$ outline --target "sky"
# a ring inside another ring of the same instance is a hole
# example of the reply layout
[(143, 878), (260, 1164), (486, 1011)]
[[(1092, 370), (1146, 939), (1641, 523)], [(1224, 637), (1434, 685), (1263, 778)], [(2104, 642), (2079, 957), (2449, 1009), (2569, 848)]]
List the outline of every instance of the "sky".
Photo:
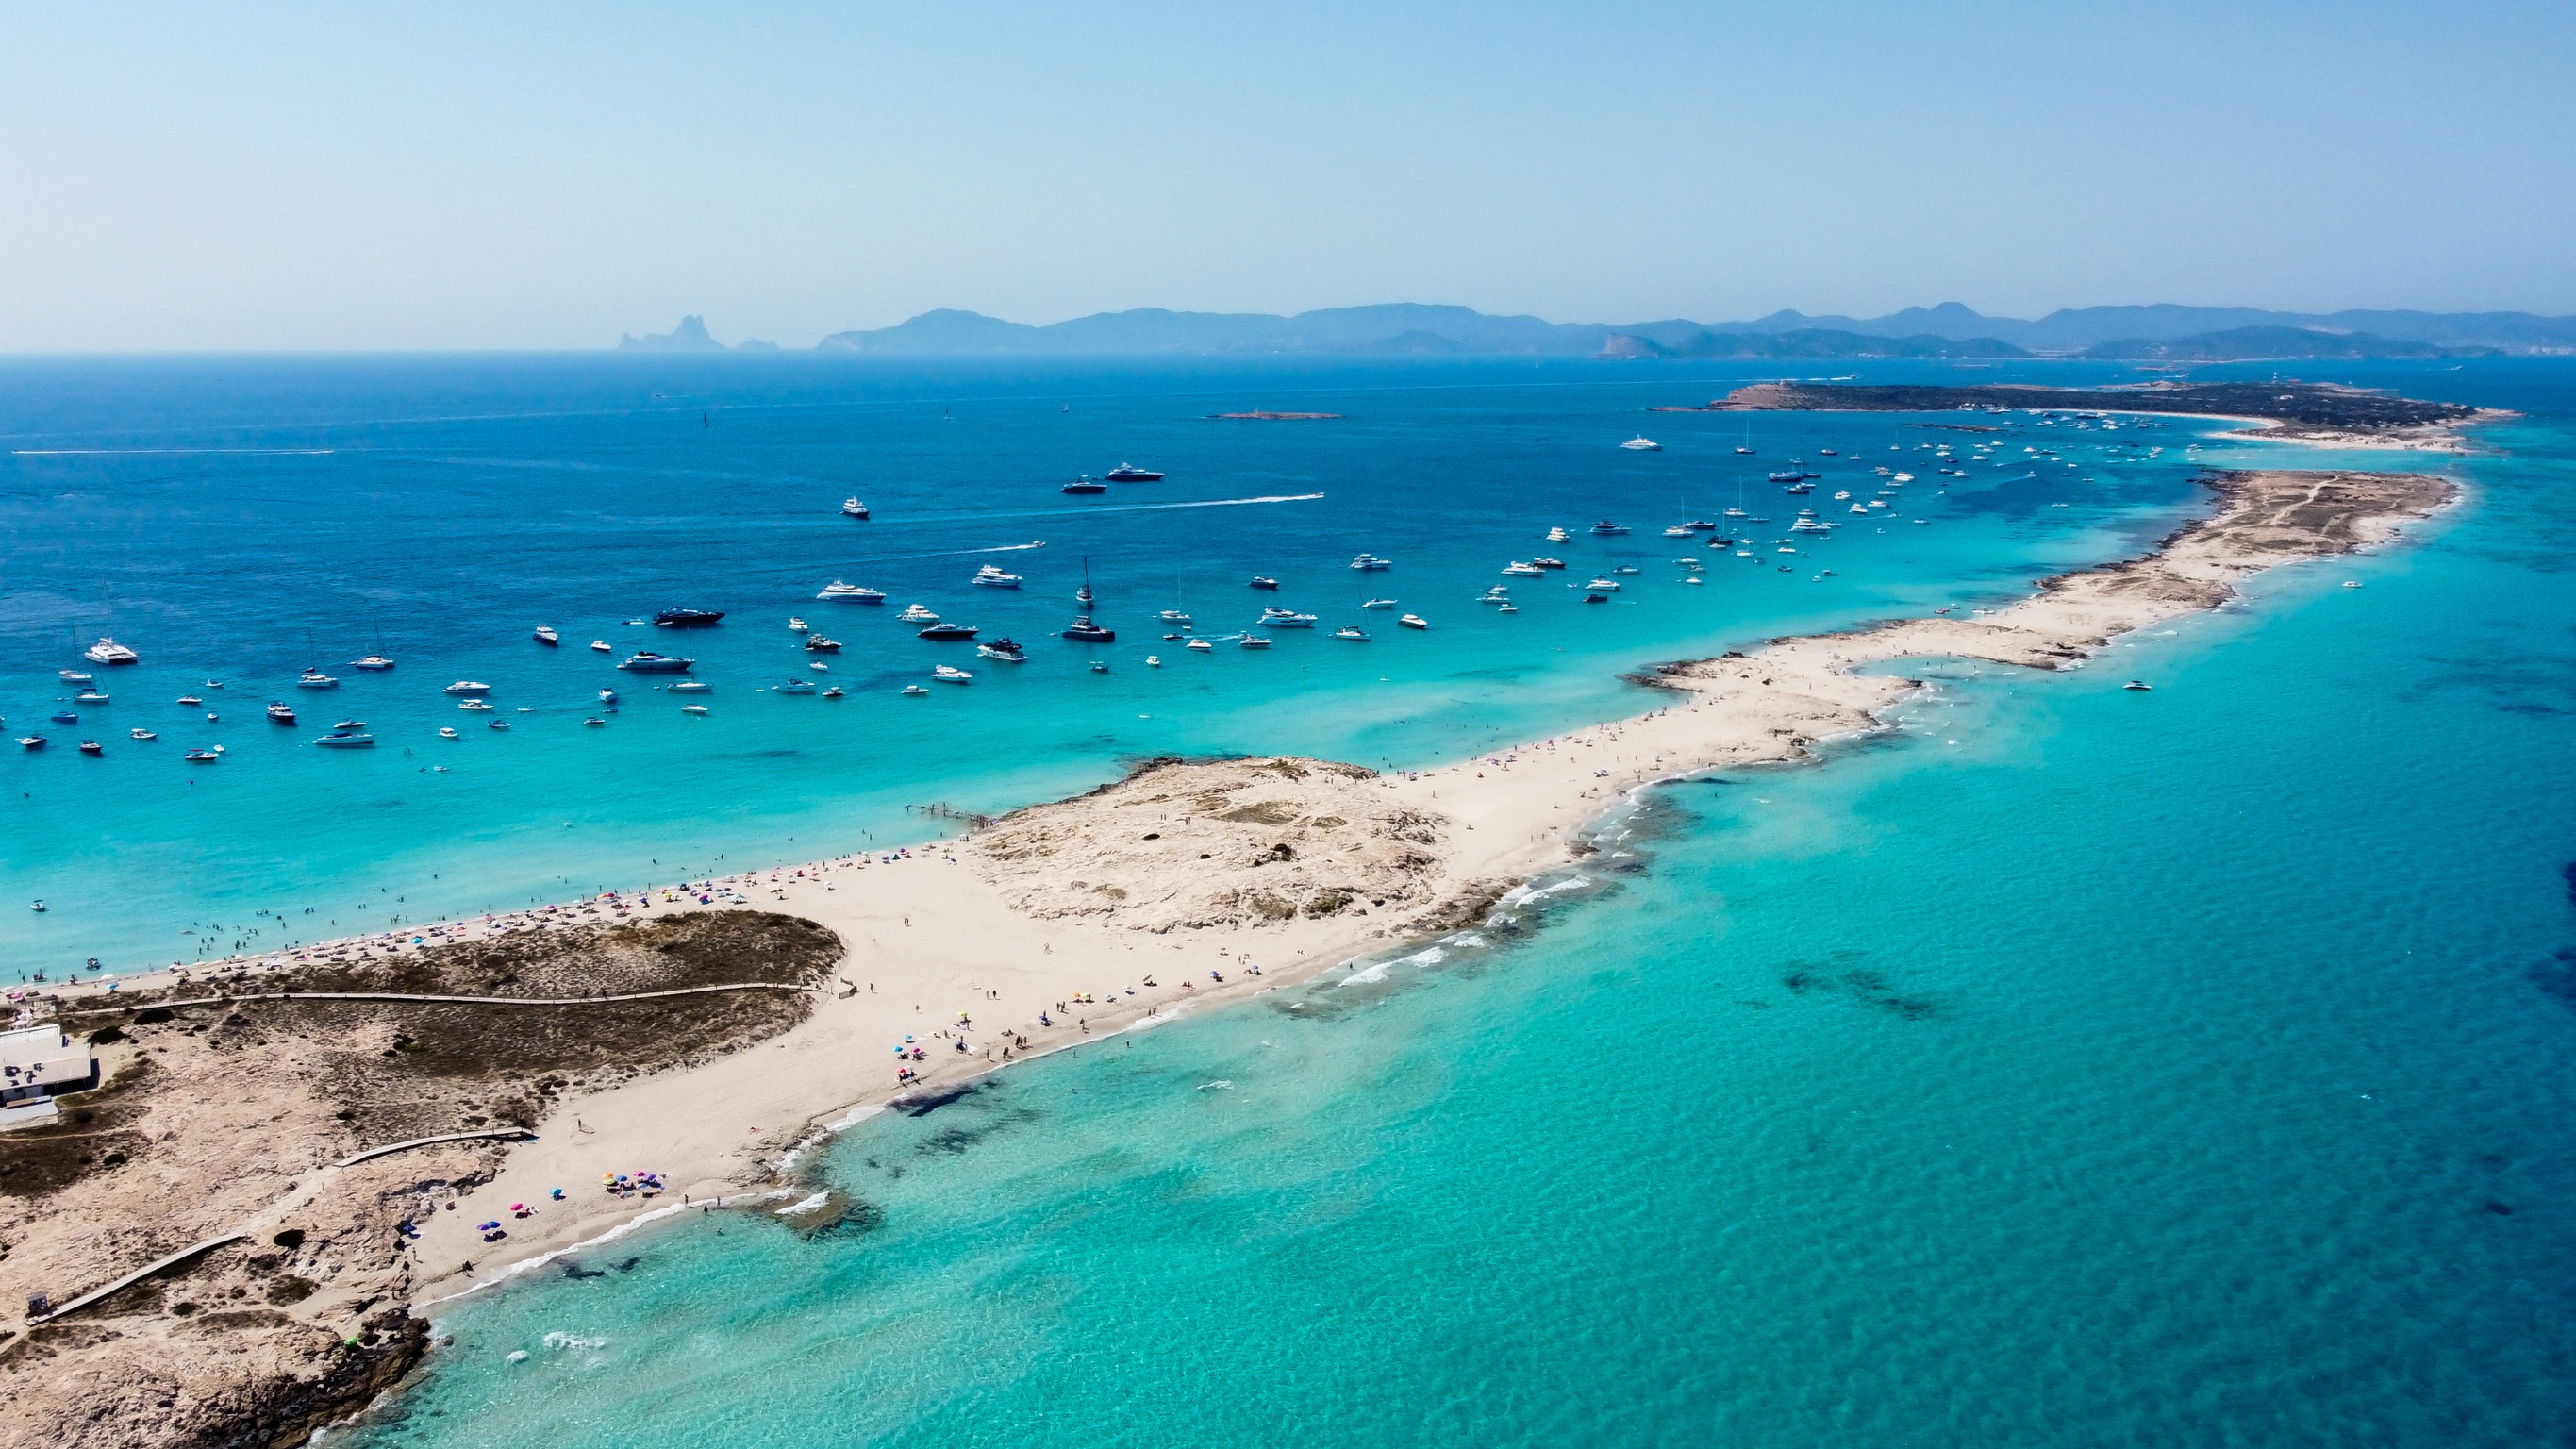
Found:
[(2107, 303), (2576, 311), (2576, 6), (2553, 4), (1768, 5), (1764, 4), (992, 4), (11, 5), (0, 42), (0, 352), (595, 348), (702, 313), (717, 336), (794, 345), (948, 306), (1038, 323), (1133, 306), (1270, 313), (1388, 301), (1453, 303), (1574, 322), (1747, 319), (1782, 307), (1863, 315), (1953, 299), (2004, 316)]

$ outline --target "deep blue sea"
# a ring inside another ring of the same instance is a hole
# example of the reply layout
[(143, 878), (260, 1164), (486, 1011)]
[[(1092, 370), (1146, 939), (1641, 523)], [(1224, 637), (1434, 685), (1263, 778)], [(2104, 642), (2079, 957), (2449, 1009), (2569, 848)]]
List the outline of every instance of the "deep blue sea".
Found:
[[(1704, 415), (1643, 413), (1716, 395), (1744, 375), (1685, 365), (1298, 362), (921, 364), (551, 359), (15, 364), (0, 369), (0, 716), (41, 723), (74, 644), (108, 631), (144, 652), (93, 716), (5, 762), (0, 888), (52, 908), (0, 917), (9, 968), (109, 967), (647, 879), (925, 834), (909, 804), (1011, 804), (1085, 786), (1157, 751), (1288, 750), (1410, 764), (1645, 706), (1621, 670), (1792, 632), (2014, 594), (2043, 572), (2129, 553), (2186, 515), (2196, 461), (2445, 467), (2472, 499), (2391, 552), (2276, 571), (2241, 604), (2124, 641), (2105, 664), (2061, 676), (1942, 664), (1897, 731), (1800, 768), (1729, 773), (1653, 792), (1610, 857), (1520, 933), (1317, 983), (1028, 1065), (925, 1117), (879, 1117), (834, 1142), (818, 1171), (882, 1211), (872, 1229), (807, 1239), (755, 1214), (689, 1219), (437, 1313), (455, 1347), (357, 1439), (372, 1446), (682, 1444), (2522, 1445), (2576, 1442), (2576, 582), (2576, 362), (2303, 371), (2523, 411), (2457, 462), (2195, 442), (2199, 427), (1968, 434), (1907, 426), (1961, 418), (1766, 416)], [(688, 645), (716, 689), (703, 719), (641, 688), (602, 730), (577, 724), (610, 671), (583, 644), (653, 647), (623, 620), (674, 603), (729, 611)], [(1331, 626), (1391, 594), (1435, 629), (1183, 657), (1152, 624), (1174, 596), (1212, 633), (1249, 622), (1256, 570)], [(1014, 635), (1033, 658), (920, 700), (896, 692), (949, 657), (875, 612), (811, 600), (835, 576)], [(1915, 472), (1900, 509), (1780, 562), (1766, 545), (1795, 508), (1759, 476), (1793, 456), (1865, 499), (1881, 465)], [(1573, 569), (1640, 568), (1609, 607), (1535, 579), (1506, 617), (1472, 600), (1559, 522)], [(1661, 525), (1734, 505), (1740, 491), (1767, 548), (1684, 583)], [(838, 702), (760, 690), (805, 669), (788, 613), (844, 638)], [(1119, 637), (1094, 675), (1060, 627), (1085, 559)], [(471, 675), (517, 727), (441, 741), (447, 680)], [(290, 732), (257, 714), (317, 657), (345, 684)], [(2104, 370), (1870, 366), (1864, 378), (2100, 379)], [(1054, 485), (1130, 458), (1171, 475), (1082, 504)], [(364, 718), (385, 743), (371, 754), (312, 750), (322, 716)], [(227, 681), (212, 727), (167, 702), (208, 677)], [(1345, 413), (1311, 424), (1211, 421), (1253, 407)], [(1028, 577), (1017, 596), (965, 584), (992, 560)], [(191, 772), (173, 756), (202, 738), (231, 746), (222, 765)], [(2000, 442), (1960, 480), (1924, 462)], [(1396, 558), (1391, 574), (1344, 569), (1360, 548)], [(391, 675), (336, 668), (381, 643)], [(1318, 491), (1318, 501), (1165, 507)]]

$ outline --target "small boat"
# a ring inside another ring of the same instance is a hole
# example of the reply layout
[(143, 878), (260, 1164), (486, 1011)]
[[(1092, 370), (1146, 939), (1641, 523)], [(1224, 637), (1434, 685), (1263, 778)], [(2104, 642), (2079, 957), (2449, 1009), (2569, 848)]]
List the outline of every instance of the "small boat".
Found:
[(157, 733), (148, 729), (137, 727), (129, 731), (130, 738), (139, 741), (152, 741), (158, 738)]
[(773, 693), (800, 695), (812, 695), (817, 693), (817, 686), (809, 680), (795, 679), (773, 686)]
[(2350, 589), (2357, 589), (2363, 586), (2358, 580), (2354, 581), (2345, 581), (2342, 585), (2343, 588)]
[(837, 579), (819, 592), (816, 597), (821, 600), (882, 604), (886, 597), (882, 591), (847, 583)]
[(1609, 601), (1606, 595), (1598, 593), (1591, 593), (1586, 595), (1583, 602), (1587, 604), (1603, 604)]
[(111, 702), (111, 696), (94, 688), (82, 690), (75, 697), (75, 703), (83, 705), (103, 705)]
[(925, 687), (918, 684), (905, 685), (901, 692), (904, 696), (926, 696), (929, 692)]
[(1078, 615), (1061, 633), (1061, 637), (1081, 642), (1105, 643), (1114, 642), (1115, 636), (1114, 630), (1097, 624), (1090, 615)]
[(1166, 476), (1162, 472), (1137, 467), (1129, 463), (1123, 463), (1105, 474), (1109, 482), (1145, 482), (1160, 481)]
[(1795, 469), (1774, 471), (1766, 475), (1766, 481), (1777, 484), (1793, 484), (1803, 481), (1804, 475), (1802, 471)]
[[(22, 749), (29, 750), (37, 750), (43, 748), (46, 743), (45, 737), (29, 735), (18, 737), (17, 742)], [(40, 902), (38, 908), (42, 908)]]
[(1266, 576), (1255, 575), (1249, 582), (1249, 586), (1256, 589), (1269, 590), (1277, 590), (1280, 586), (1276, 579)]
[(1370, 637), (1367, 632), (1355, 626), (1346, 626), (1333, 631), (1332, 637), (1339, 639), (1358, 641), (1367, 641)]
[(1153, 655), (1149, 654), (1146, 658), (1145, 662), (1147, 666), (1157, 668), (1161, 667), (1161, 662), (1158, 655)]
[(1549, 529), (1546, 535), (1546, 541), (1553, 543), (1564, 543), (1570, 541), (1570, 536), (1565, 528), (1558, 526)]
[(67, 710), (58, 710), (50, 716), (51, 722), (59, 724), (76, 724), (79, 720), (79, 716), (75, 711)]
[(837, 653), (843, 648), (842, 644), (818, 633), (812, 633), (807, 636), (803, 646), (808, 652), (827, 653)]
[(1836, 449), (1829, 447), (1824, 447), (1819, 450), (1821, 455), (1826, 456), (1839, 456)]
[(977, 573), (970, 582), (977, 586), (1017, 589), (1024, 583), (1022, 577), (1008, 572), (991, 563), (980, 566)]
[(604, 719), (596, 716), (591, 716), (584, 719), (581, 723), (586, 727), (604, 727), (605, 723)]
[(702, 681), (692, 680), (676, 681), (667, 687), (669, 692), (690, 693), (704, 693), (711, 692), (712, 686)]
[(1213, 645), (1204, 638), (1193, 638), (1184, 645), (1185, 649), (1201, 652), (1207, 652), (1213, 650)]
[(532, 636), (535, 641), (547, 647), (557, 647), (560, 641), (558, 632), (550, 626), (541, 625), (534, 629)]
[(1619, 575), (1637, 575), (1641, 570), (1635, 566), (1623, 565), (1613, 568), (1612, 573)]
[(1354, 557), (1349, 567), (1356, 571), (1385, 571), (1391, 569), (1392, 561), (1364, 551)]
[(1416, 615), (1408, 613), (1400, 616), (1398, 622), (1400, 626), (1418, 630), (1425, 630), (1429, 627), (1426, 621)]
[(612, 647), (607, 641), (600, 639), (594, 639), (589, 646), (593, 651), (606, 653), (613, 652)]
[(1100, 673), (1108, 672), (1109, 667), (1106, 661), (1094, 659), (1089, 662), (1088, 667), (1091, 672)]
[(972, 639), (980, 632), (976, 625), (944, 622), (925, 627), (917, 633), (921, 639), (936, 641)]
[(687, 715), (698, 716), (706, 716), (709, 712), (708, 706), (692, 703), (681, 706), (681, 712)]
[(1694, 532), (1706, 532), (1713, 531), (1717, 528), (1717, 524), (1711, 521), (1694, 519), (1686, 522), (1681, 527)]
[[(317, 738), (313, 742), (317, 747), (332, 749), (371, 748), (375, 743), (374, 737), (368, 733), (362, 721), (347, 720), (337, 723), (330, 734)], [(442, 730), (443, 734), (454, 737), (453, 730)]]
[(1914, 480), (1914, 475), (1909, 472), (1899, 471), (1892, 475), (1892, 482), (1897, 483), (1909, 482)]
[(297, 680), (296, 687), (311, 690), (324, 690), (337, 688), (339, 683), (337, 679), (312, 668), (308, 668)]
[(2142, 681), (2132, 679), (2123, 686), (2125, 690), (2144, 692), (2150, 691), (2152, 687)]
[(896, 616), (898, 621), (910, 624), (934, 624), (940, 621), (940, 616), (920, 604), (916, 603), (910, 605)]
[(82, 740), (77, 747), (79, 752), (94, 756), (103, 754), (103, 747), (95, 740)]
[(443, 693), (453, 696), (481, 696), (489, 693), (491, 687), (487, 684), (471, 680), (458, 680), (443, 689)]
[(649, 651), (640, 651), (615, 666), (622, 670), (641, 673), (672, 673), (689, 671), (693, 664), (692, 659), (663, 655)]
[(1869, 512), (1868, 507), (1862, 504), (1855, 502), (1849, 508), (1849, 513), (1865, 515)]
[(1589, 532), (1596, 536), (1617, 536), (1629, 534), (1631, 529), (1607, 520), (1602, 520), (1591, 527)]
[(1079, 495), (1095, 495), (1108, 492), (1106, 484), (1087, 475), (1083, 475), (1062, 485), (1060, 489), (1061, 493)]
[(1267, 649), (1272, 647), (1272, 641), (1265, 637), (1247, 634), (1238, 641), (1239, 647), (1247, 649)]
[(1533, 558), (1530, 562), (1540, 569), (1563, 569), (1568, 566), (1561, 560), (1551, 557), (1541, 556)]
[(1694, 534), (1694, 530), (1688, 525), (1673, 525), (1663, 530), (1663, 536), (1671, 538), (1691, 538)]
[(1619, 583), (1611, 579), (1597, 577), (1584, 585), (1590, 591), (1606, 593), (1618, 591), (1621, 587)]
[[(1833, 501), (1841, 502), (1849, 500), (1852, 496), (1849, 490), (1837, 490), (1832, 496)], [(1809, 510), (1800, 510), (1804, 512)]]
[(94, 675), (88, 672), (66, 669), (58, 670), (58, 678), (63, 682), (69, 684), (87, 685), (94, 682)]
[(368, 671), (381, 671), (395, 668), (395, 662), (379, 654), (372, 654), (350, 662), (350, 667)]
[(1544, 570), (1536, 564), (1522, 561), (1515, 561), (1506, 565), (1501, 571), (1504, 575), (1511, 576), (1537, 577), (1543, 575)]
[(213, 751), (201, 748), (185, 751), (182, 757), (185, 761), (193, 763), (211, 763), (220, 760), (220, 755)]
[(1661, 445), (1640, 434), (1619, 446), (1624, 450), (1635, 451), (1661, 451)]
[(839, 699), (844, 697), (844, 691), (837, 685), (824, 690), (820, 697), (826, 699)]
[(1192, 616), (1187, 613), (1177, 609), (1161, 611), (1158, 617), (1162, 622), (1175, 624), (1186, 625), (1192, 623)]
[(1812, 483), (1802, 482), (1788, 486), (1784, 491), (1790, 494), (1802, 496), (1812, 494), (1814, 490)]
[(107, 637), (103, 637), (83, 652), (83, 657), (93, 663), (105, 666), (122, 666), (136, 664), (140, 658), (134, 650)]
[(843, 516), (864, 520), (869, 517), (869, 511), (866, 505), (856, 497), (852, 497), (844, 499), (840, 510)]
[(439, 737), (452, 740), (461, 738), (459, 731), (452, 727), (440, 727), (437, 732)]
[(808, 666), (809, 670), (821, 672), (828, 672), (830, 667), (827, 663), (818, 660), (809, 662)]
[(1361, 608), (1366, 609), (1380, 609), (1397, 607), (1398, 600), (1391, 598), (1373, 598), (1364, 602)]
[(1317, 621), (1316, 615), (1275, 607), (1264, 609), (1260, 624), (1280, 628), (1311, 628)]
[(1515, 614), (1519, 612), (1517, 606), (1504, 601), (1496, 612), (1503, 614)]
[(489, 712), (493, 707), (488, 701), (478, 698), (467, 698), (459, 701), (459, 709), (476, 712)]
[(220, 689), (226, 687), (222, 681), (209, 679), (203, 682), (203, 687), (211, 689)]
[(273, 702), (266, 706), (265, 712), (268, 719), (275, 723), (290, 726), (296, 723), (295, 713), (292, 707), (282, 702)]
[(509, 731), (512, 727), (511, 723), (505, 720), (496, 719), (487, 722), (487, 729), (498, 731)]
[(654, 615), (651, 622), (657, 628), (687, 628), (710, 627), (719, 623), (724, 616), (724, 611), (712, 611), (690, 608), (673, 608), (663, 610)]
[(931, 675), (935, 681), (959, 684), (966, 684), (972, 682), (973, 676), (971, 672), (953, 666), (941, 665), (935, 667)]
[(1006, 637), (996, 641), (978, 645), (977, 653), (982, 657), (1013, 663), (1025, 662), (1027, 656), (1024, 650), (1013, 641)]

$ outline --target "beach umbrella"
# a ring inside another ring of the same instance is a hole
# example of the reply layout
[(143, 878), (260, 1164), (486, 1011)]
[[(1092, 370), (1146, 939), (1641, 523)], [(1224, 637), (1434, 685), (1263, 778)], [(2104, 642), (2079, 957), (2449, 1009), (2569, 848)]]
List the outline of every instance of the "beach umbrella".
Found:
[(498, 1228), (500, 1224), (497, 1220), (493, 1220), (477, 1225), (477, 1231), (487, 1231)]

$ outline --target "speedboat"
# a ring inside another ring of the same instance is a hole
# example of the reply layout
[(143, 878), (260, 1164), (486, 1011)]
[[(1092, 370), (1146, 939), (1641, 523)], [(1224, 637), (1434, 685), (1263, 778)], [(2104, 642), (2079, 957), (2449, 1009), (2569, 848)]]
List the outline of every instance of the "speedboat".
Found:
[(606, 653), (613, 652), (612, 646), (607, 641), (600, 639), (594, 639), (589, 646), (593, 651)]
[(1803, 481), (1805, 475), (1801, 470), (1790, 469), (1771, 472), (1766, 475), (1767, 481), (1777, 484), (1793, 484)]
[(926, 696), (929, 692), (926, 687), (916, 684), (905, 685), (901, 692), (904, 696)]
[(1256, 589), (1276, 591), (1280, 586), (1276, 579), (1266, 576), (1255, 575), (1249, 582), (1249, 586)]
[(1208, 640), (1201, 638), (1194, 638), (1186, 642), (1185, 648), (1193, 651), (1204, 652), (1212, 651), (1213, 646)]
[(839, 699), (844, 697), (844, 691), (836, 685), (824, 690), (820, 697), (826, 699)]
[(1356, 626), (1345, 626), (1334, 631), (1332, 637), (1339, 639), (1358, 641), (1367, 641), (1370, 637), (1367, 632)]
[(1087, 475), (1083, 475), (1062, 485), (1060, 491), (1067, 494), (1084, 495), (1104, 494), (1107, 490), (1106, 484)]
[(659, 611), (651, 620), (653, 626), (667, 628), (685, 628), (708, 627), (718, 624), (724, 616), (723, 611), (712, 611), (690, 608), (672, 608)]
[(1621, 585), (1612, 579), (1596, 577), (1584, 586), (1589, 590), (1595, 592), (1615, 592), (1620, 589)]
[(1318, 616), (1281, 608), (1265, 608), (1260, 621), (1262, 625), (1281, 628), (1312, 628)]
[(211, 763), (220, 760), (220, 755), (214, 751), (200, 748), (186, 751), (182, 756), (185, 761), (195, 763)]
[(940, 616), (919, 603), (909, 605), (896, 616), (898, 621), (910, 624), (934, 624), (940, 622)]
[(1681, 527), (1694, 532), (1706, 532), (1715, 530), (1718, 525), (1713, 522), (1695, 519), (1684, 523)]
[(297, 723), (293, 707), (282, 702), (273, 702), (266, 706), (265, 712), (268, 719), (275, 723), (290, 726)]
[(1661, 445), (1640, 434), (1619, 446), (1624, 450), (1635, 451), (1661, 451)]
[(1549, 528), (1545, 540), (1552, 543), (1564, 543), (1570, 541), (1570, 536), (1564, 527), (1558, 526)]
[(1373, 598), (1364, 602), (1361, 607), (1365, 609), (1380, 609), (1397, 607), (1398, 600), (1391, 598)]
[(466, 680), (459, 680), (444, 688), (443, 693), (453, 696), (480, 696), (489, 693), (490, 685), (478, 681)]
[(336, 688), (339, 682), (336, 678), (329, 676), (314, 668), (308, 668), (297, 680), (296, 687), (311, 690), (324, 690)]
[(692, 659), (663, 655), (649, 651), (639, 651), (617, 665), (620, 670), (641, 673), (673, 673), (689, 671), (693, 663)]
[(1007, 572), (992, 564), (986, 564), (981, 566), (970, 583), (980, 586), (1016, 589), (1021, 587), (1023, 581), (1021, 576)]
[(1349, 567), (1356, 571), (1385, 571), (1391, 569), (1392, 561), (1365, 551), (1355, 556)]
[(29, 750), (37, 750), (43, 748), (46, 742), (45, 737), (29, 735), (18, 737), (17, 742), (22, 749)]
[(1613, 568), (1612, 573), (1619, 575), (1635, 575), (1641, 572), (1636, 566), (1623, 565)]
[(586, 727), (605, 727), (605, 720), (596, 716), (585, 717), (581, 724)]
[(1694, 529), (1687, 525), (1673, 525), (1663, 530), (1663, 536), (1673, 538), (1691, 538), (1694, 534)]
[(86, 688), (75, 696), (75, 702), (82, 705), (103, 705), (111, 702), (111, 696), (94, 688)]
[(619, 697), (613, 689), (603, 688), (598, 691), (598, 699), (605, 704), (614, 705), (619, 701)]
[(1149, 654), (1146, 658), (1145, 662), (1148, 667), (1158, 668), (1162, 665), (1158, 655), (1153, 655)]
[(560, 641), (558, 632), (550, 626), (541, 625), (534, 629), (532, 636), (536, 642), (549, 647), (557, 647)]
[[(367, 732), (363, 721), (340, 721), (328, 735), (317, 738), (313, 742), (317, 747), (334, 749), (369, 748), (375, 744), (374, 737)], [(449, 737), (454, 737), (453, 730), (442, 730)]]
[(817, 686), (809, 680), (795, 679), (773, 686), (772, 692), (781, 694), (810, 695), (817, 693)]
[(2133, 680), (2127, 682), (2123, 687), (2126, 690), (2144, 692), (2151, 690), (2152, 686), (2138, 680)]
[(1109, 471), (1105, 476), (1109, 482), (1145, 482), (1160, 481), (1166, 476), (1162, 472), (1137, 467), (1130, 463), (1123, 463)]
[(843, 500), (840, 511), (845, 516), (858, 519), (867, 519), (870, 512), (863, 502), (854, 496)]
[(1416, 615), (1408, 613), (1400, 616), (1398, 622), (1400, 626), (1418, 630), (1425, 630), (1429, 627), (1426, 621)]
[(1185, 612), (1177, 609), (1161, 611), (1158, 617), (1161, 622), (1185, 625), (1192, 623), (1192, 616)]
[(493, 707), (489, 702), (480, 698), (468, 698), (459, 701), (459, 708), (464, 710), (478, 712), (489, 712)]
[(1591, 527), (1589, 532), (1596, 536), (1616, 536), (1628, 534), (1631, 530), (1626, 527), (1607, 520), (1602, 520)]
[(711, 692), (711, 685), (698, 680), (682, 680), (668, 686), (669, 692), (693, 693), (702, 693)]
[(1855, 502), (1849, 508), (1849, 513), (1865, 515), (1868, 513), (1868, 507), (1862, 504)]
[(838, 653), (844, 645), (818, 633), (809, 633), (803, 646), (808, 652), (827, 653)]
[(1098, 659), (1089, 660), (1088, 667), (1090, 672), (1101, 673), (1108, 672), (1109, 666), (1106, 661)]
[(84, 671), (65, 669), (58, 671), (58, 678), (63, 682), (69, 684), (87, 685), (94, 682), (94, 675)]
[(837, 579), (817, 594), (817, 598), (823, 600), (882, 604), (886, 597), (883, 592), (862, 586), (850, 584)]
[(1609, 601), (1605, 594), (1595, 592), (1587, 594), (1583, 601), (1587, 604), (1603, 604)]
[(1812, 483), (1803, 481), (1789, 486), (1783, 491), (1793, 495), (1809, 495), (1814, 491)]
[(50, 716), (52, 722), (60, 724), (73, 724), (78, 722), (79, 717), (76, 712), (67, 709), (57, 711)]
[(138, 662), (139, 657), (133, 649), (118, 643), (111, 638), (103, 637), (83, 652), (83, 657), (96, 664), (108, 666), (132, 665)]
[(351, 661), (350, 667), (368, 671), (381, 671), (395, 668), (395, 662), (379, 654), (371, 654), (355, 661)]
[(79, 752), (94, 756), (103, 754), (103, 747), (95, 740), (82, 740), (78, 746)]
[(681, 706), (681, 712), (687, 715), (698, 716), (705, 716), (710, 712), (707, 706), (692, 703)]
[(1838, 456), (1836, 449), (1829, 447), (1823, 447), (1819, 450), (1821, 455), (1826, 456)]
[(504, 720), (496, 719), (487, 722), (487, 729), (498, 731), (509, 731), (512, 727), (511, 722)]
[(1544, 570), (1534, 563), (1515, 561), (1506, 565), (1501, 572), (1508, 576), (1537, 577), (1543, 575)]
[(918, 637), (928, 640), (963, 640), (975, 638), (979, 631), (977, 627), (969, 624), (944, 622), (929, 626), (919, 631)]
[(148, 729), (138, 727), (130, 730), (130, 738), (139, 741), (152, 741), (158, 738), (157, 733)]
[(1516, 614), (1518, 610), (1517, 606), (1508, 602), (1503, 602), (1497, 612), (1504, 614)]
[(959, 684), (971, 683), (973, 676), (971, 672), (953, 666), (941, 665), (934, 668), (932, 676), (935, 681)]
[(1722, 517), (1730, 519), (1741, 519), (1749, 516), (1748, 511), (1740, 507), (1730, 507), (1722, 511)]
[(1849, 490), (1838, 490), (1831, 496), (1835, 502), (1848, 501), (1852, 496)]
[(1239, 647), (1247, 649), (1266, 649), (1271, 647), (1272, 641), (1265, 637), (1247, 634), (1238, 641)]
[(1551, 557), (1541, 556), (1533, 558), (1530, 562), (1537, 568), (1542, 570), (1553, 569), (1563, 569), (1568, 566), (1561, 560)]
[(1011, 663), (1025, 662), (1026, 657), (1025, 650), (1006, 637), (993, 642), (978, 645), (977, 653), (983, 657)]

